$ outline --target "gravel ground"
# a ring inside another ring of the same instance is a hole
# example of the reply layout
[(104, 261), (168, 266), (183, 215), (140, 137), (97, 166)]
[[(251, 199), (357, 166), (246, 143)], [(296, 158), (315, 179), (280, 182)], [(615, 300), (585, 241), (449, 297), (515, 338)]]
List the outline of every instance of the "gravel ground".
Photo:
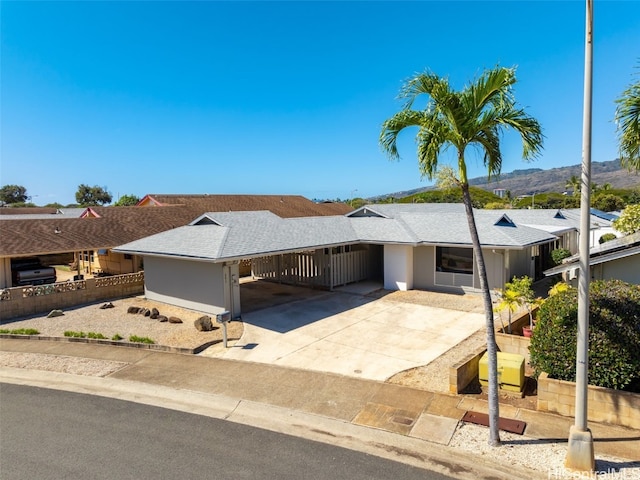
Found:
[[(110, 339), (117, 333), (126, 340), (132, 335), (151, 338), (156, 344), (175, 347), (195, 348), (210, 342), (220, 341), (222, 337), (222, 329), (218, 327), (211, 332), (199, 332), (194, 326), (194, 321), (204, 314), (194, 311), (180, 308), (148, 300), (143, 297), (131, 297), (112, 301), (114, 308), (100, 309), (104, 302), (63, 310), (64, 315), (51, 318), (43, 315), (8, 321), (0, 324), (3, 329), (33, 328), (38, 330), (41, 336), (64, 336), (65, 331), (100, 333)], [(179, 317), (184, 323), (159, 322), (141, 315), (127, 313), (129, 306), (143, 307), (148, 309), (157, 308), (161, 315)], [(234, 321), (227, 325), (228, 339), (238, 339), (242, 335), (243, 323)]]

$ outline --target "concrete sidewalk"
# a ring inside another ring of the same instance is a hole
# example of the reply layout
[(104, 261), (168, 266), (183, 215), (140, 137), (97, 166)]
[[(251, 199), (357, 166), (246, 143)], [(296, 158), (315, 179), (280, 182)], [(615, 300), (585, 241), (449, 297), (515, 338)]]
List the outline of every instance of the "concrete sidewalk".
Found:
[[(268, 411), (267, 417), (281, 413), (293, 429), (297, 421), (318, 424), (308, 428), (322, 441), (339, 444), (353, 438), (363, 427), (373, 435), (370, 443), (397, 460), (405, 461), (413, 455), (405, 452), (425, 450), (420, 442), (429, 441), (429, 451), (445, 452), (459, 422), (466, 411), (488, 412), (487, 403), (471, 396), (455, 396), (423, 391), (382, 382), (272, 365), (227, 359), (156, 352), (144, 349), (92, 345), (80, 343), (6, 339), (0, 339), (0, 351), (49, 354), (112, 361), (126, 362), (126, 366), (105, 378), (88, 377), (78, 380), (94, 387), (83, 387), (88, 393), (102, 385), (117, 384), (121, 390), (126, 386), (137, 385), (143, 387), (133, 398), (153, 391), (180, 392), (194, 398), (206, 397), (225, 400), (228, 410), (221, 418), (230, 418), (237, 413), (239, 402), (250, 402)], [(626, 467), (640, 467), (640, 431), (602, 424), (590, 423), (595, 439), (596, 455), (606, 455), (628, 460)], [(501, 405), (501, 416), (527, 422), (525, 437), (537, 439), (540, 443), (566, 441), (572, 419), (555, 415)], [(496, 470), (498, 478), (536, 478), (534, 473), (519, 472), (517, 466), (482, 465), (481, 457), (464, 460), (456, 450), (454, 463), (476, 468), (476, 476), (458, 472), (460, 478), (478, 478), (477, 469)], [(56, 388), (55, 383), (71, 382), (68, 375), (40, 372), (33, 377), (41, 380), (29, 382), (27, 372), (7, 367), (0, 369), (0, 381), (40, 385), (50, 377), (49, 388)], [(338, 422), (339, 429), (323, 434), (326, 422)], [(272, 422), (274, 417), (253, 420), (265, 428), (260, 422)], [(429, 459), (422, 453), (422, 460), (413, 457), (413, 463)], [(336, 431), (342, 432), (339, 442)], [(205, 401), (201, 410), (207, 410)]]

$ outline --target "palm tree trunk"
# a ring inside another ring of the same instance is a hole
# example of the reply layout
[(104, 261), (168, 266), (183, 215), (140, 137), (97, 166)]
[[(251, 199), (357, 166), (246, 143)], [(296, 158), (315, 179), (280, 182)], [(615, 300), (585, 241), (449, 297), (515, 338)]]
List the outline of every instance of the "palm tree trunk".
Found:
[(499, 446), (501, 442), (499, 435), (498, 423), (499, 419), (498, 380), (497, 365), (497, 347), (496, 343), (492, 303), (488, 282), (487, 273), (474, 216), (472, 203), (468, 183), (464, 182), (461, 186), (463, 194), (463, 198), (477, 266), (479, 279), (483, 297), (486, 321), (486, 326), (488, 361), (489, 392), (488, 396), (489, 410), (489, 427), (490, 433), (489, 444), (492, 446)]

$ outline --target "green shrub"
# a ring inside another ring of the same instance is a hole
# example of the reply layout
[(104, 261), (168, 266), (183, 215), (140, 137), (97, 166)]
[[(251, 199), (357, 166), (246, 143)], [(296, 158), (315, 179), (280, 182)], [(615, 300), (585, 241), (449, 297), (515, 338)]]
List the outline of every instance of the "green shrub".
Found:
[(79, 331), (80, 332), (72, 331), (65, 331), (64, 334), (65, 337), (80, 338), (86, 338), (87, 336), (87, 334), (83, 332)]
[(615, 234), (611, 233), (607, 233), (603, 235), (602, 235), (599, 240), (599, 244), (602, 244), (609, 241), (616, 239), (617, 237)]
[[(640, 286), (628, 284), (618, 280), (592, 282), (590, 288), (589, 363), (589, 384), (616, 389), (623, 389), (629, 385), (640, 380)], [(577, 290), (572, 288), (548, 298), (539, 309), (537, 322), (530, 346), (531, 364), (537, 376), (544, 371), (554, 378), (562, 380), (575, 381), (577, 341), (576, 336), (578, 311)]]
[(40, 333), (38, 330), (31, 328), (23, 328), (21, 329), (16, 329), (12, 330), (6, 329), (0, 329), (0, 334), (26, 335), (37, 335)]
[(112, 338), (112, 340), (117, 341), (119, 341), (123, 339), (124, 337), (123, 338), (120, 334), (116, 333)]
[(570, 256), (571, 256), (571, 252), (568, 250), (563, 248), (559, 248), (551, 251), (551, 255), (553, 262), (557, 265), (561, 264), (564, 259)]
[(88, 332), (87, 335), (88, 338), (95, 339), (107, 339), (107, 337), (100, 333), (92, 332)]
[(155, 344), (155, 342), (151, 339), (147, 337), (140, 337), (135, 335), (131, 335), (129, 338), (130, 343), (131, 342), (138, 343)]

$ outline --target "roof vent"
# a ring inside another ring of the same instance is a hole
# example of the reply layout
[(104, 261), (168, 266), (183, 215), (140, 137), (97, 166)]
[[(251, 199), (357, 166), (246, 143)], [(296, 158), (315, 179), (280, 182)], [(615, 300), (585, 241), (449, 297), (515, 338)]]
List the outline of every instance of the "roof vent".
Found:
[(203, 217), (199, 219), (194, 223), (192, 224), (193, 226), (204, 225), (211, 225), (222, 226), (221, 224), (217, 222), (213, 219), (206, 215), (203, 216)]
[(505, 214), (503, 214), (494, 225), (499, 226), (507, 226), (514, 227), (516, 226), (514, 222)]
[(566, 218), (563, 213), (559, 210), (558, 210), (554, 216), (554, 218), (559, 219), (566, 219)]

